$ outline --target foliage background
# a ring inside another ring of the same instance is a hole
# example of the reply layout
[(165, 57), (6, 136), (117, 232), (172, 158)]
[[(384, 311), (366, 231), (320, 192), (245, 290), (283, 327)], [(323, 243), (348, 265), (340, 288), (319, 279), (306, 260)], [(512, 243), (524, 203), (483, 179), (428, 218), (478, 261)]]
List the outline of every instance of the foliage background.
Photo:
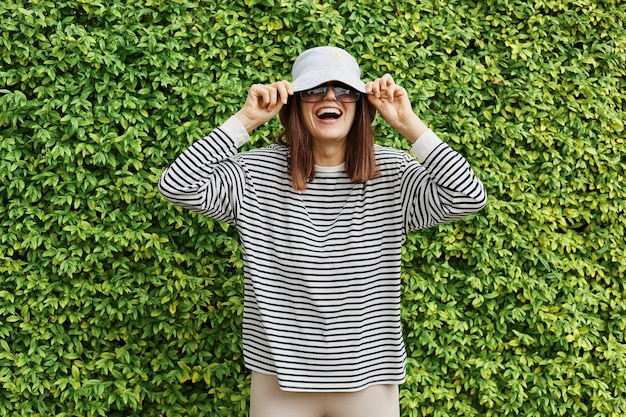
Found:
[[(13, 0), (0, 6), (0, 416), (246, 416), (248, 380), (241, 358), (242, 267), (236, 233), (223, 225), (179, 210), (161, 199), (155, 187), (160, 173), (178, 153), (239, 109), (250, 84), (288, 78), (294, 56), (308, 47), (324, 44), (343, 46), (360, 59), (366, 80), (389, 72), (406, 87), (421, 118), (468, 158), (490, 193), (488, 208), (469, 219), (408, 236), (404, 254), (404, 323), (409, 356), (408, 379), (401, 392), (403, 416), (623, 416), (626, 412), (626, 283), (624, 117), (626, 94), (626, 3), (618, 0), (408, 0), (396, 1), (240, 0), (44, 1)], [(255, 147), (272, 141), (279, 127), (276, 120), (254, 133)], [(378, 123), (379, 143), (408, 148), (382, 121)]]

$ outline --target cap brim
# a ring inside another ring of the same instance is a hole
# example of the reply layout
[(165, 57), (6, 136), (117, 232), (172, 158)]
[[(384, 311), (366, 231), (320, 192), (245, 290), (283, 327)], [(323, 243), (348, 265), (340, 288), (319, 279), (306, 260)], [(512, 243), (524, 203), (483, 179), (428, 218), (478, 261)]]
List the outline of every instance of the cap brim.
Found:
[(344, 71), (339, 71), (330, 69), (332, 70), (315, 71), (311, 71), (301, 75), (291, 83), (295, 92), (307, 90), (332, 81), (343, 83), (362, 93), (365, 93), (365, 84), (358, 78)]

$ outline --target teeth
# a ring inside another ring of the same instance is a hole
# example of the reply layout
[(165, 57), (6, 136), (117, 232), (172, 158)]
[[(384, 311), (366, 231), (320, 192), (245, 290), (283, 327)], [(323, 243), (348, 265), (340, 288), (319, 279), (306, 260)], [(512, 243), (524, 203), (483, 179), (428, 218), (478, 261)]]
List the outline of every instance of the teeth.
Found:
[(334, 118), (340, 117), (342, 113), (339, 109), (333, 108), (323, 108), (318, 111), (317, 116), (320, 117), (336, 117)]

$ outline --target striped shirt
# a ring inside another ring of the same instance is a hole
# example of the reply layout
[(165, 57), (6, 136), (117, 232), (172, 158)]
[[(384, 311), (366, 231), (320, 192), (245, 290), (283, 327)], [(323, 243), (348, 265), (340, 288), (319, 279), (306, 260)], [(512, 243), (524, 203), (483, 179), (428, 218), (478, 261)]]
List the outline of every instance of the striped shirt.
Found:
[(288, 173), (287, 147), (275, 145), (240, 153), (236, 150), (250, 138), (237, 118), (232, 118), (184, 152), (163, 172), (158, 188), (169, 201), (205, 215), (236, 226), (243, 250), (245, 283), (243, 333), (244, 360), (248, 369), (277, 376), (282, 389), (290, 391), (356, 391), (375, 384), (399, 384), (404, 381), (406, 356), (401, 329), (400, 304), (401, 249), (408, 232), (455, 220), (479, 210), (487, 202), (484, 188), (464, 159), (429, 130), (421, 136), (411, 150), (422, 162), (402, 151), (376, 145), (374, 150), (381, 177), (361, 183), (352, 182), (342, 167), (316, 167), (315, 179), (302, 192), (293, 190)]

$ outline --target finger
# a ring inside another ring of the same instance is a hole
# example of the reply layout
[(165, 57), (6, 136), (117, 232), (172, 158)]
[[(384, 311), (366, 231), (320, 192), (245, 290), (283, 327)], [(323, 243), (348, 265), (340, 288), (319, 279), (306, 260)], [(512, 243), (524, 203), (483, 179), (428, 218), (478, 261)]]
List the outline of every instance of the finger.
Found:
[(407, 90), (403, 87), (396, 84), (395, 87), (395, 97), (400, 97), (406, 95), (408, 96), (408, 94)]
[(386, 95), (389, 102), (393, 102), (394, 100), (397, 88), (397, 86), (396, 85), (392, 83), (393, 84), (388, 85), (386, 91)]
[(382, 79), (378, 78), (373, 81), (366, 84), (366, 90), (367, 92), (372, 94), (374, 97), (378, 98), (380, 97), (381, 87), (381, 83), (380, 85), (381, 80)]
[(266, 96), (265, 109), (268, 111), (274, 111), (277, 105), (282, 104), (279, 99), (279, 92), (276, 86), (272, 85), (270, 86), (266, 86), (265, 90), (267, 95)]
[(269, 110), (273, 108), (274, 108), (278, 101), (278, 91), (276, 87), (272, 84), (273, 85), (267, 85), (265, 86), (266, 96), (265, 107)]
[(406, 90), (401, 86), (395, 83), (391, 75), (388, 74), (384, 77), (386, 86), (387, 96), (390, 102), (393, 102), (397, 98), (402, 97), (402, 95), (406, 94)]
[(251, 87), (249, 95), (255, 106), (261, 109), (266, 108), (270, 98), (269, 92), (267, 90), (266, 86), (260, 84), (256, 84)]
[(252, 84), (248, 92), (248, 99), (251, 101), (257, 102), (260, 96), (260, 91), (262, 86), (258, 84)]
[(386, 88), (394, 84), (395, 84), (392, 76), (388, 73), (386, 73), (381, 78), (381, 82), (384, 84), (385, 88)]
[(277, 98), (282, 104), (286, 104), (288, 102), (289, 96), (293, 94), (292, 88), (290, 83), (286, 81), (282, 81), (274, 84), (275, 87), (277, 91)]
[(387, 98), (390, 102), (393, 102), (393, 100), (395, 89), (395, 84), (391, 75), (387, 73), (381, 77), (381, 90), (384, 91)]

